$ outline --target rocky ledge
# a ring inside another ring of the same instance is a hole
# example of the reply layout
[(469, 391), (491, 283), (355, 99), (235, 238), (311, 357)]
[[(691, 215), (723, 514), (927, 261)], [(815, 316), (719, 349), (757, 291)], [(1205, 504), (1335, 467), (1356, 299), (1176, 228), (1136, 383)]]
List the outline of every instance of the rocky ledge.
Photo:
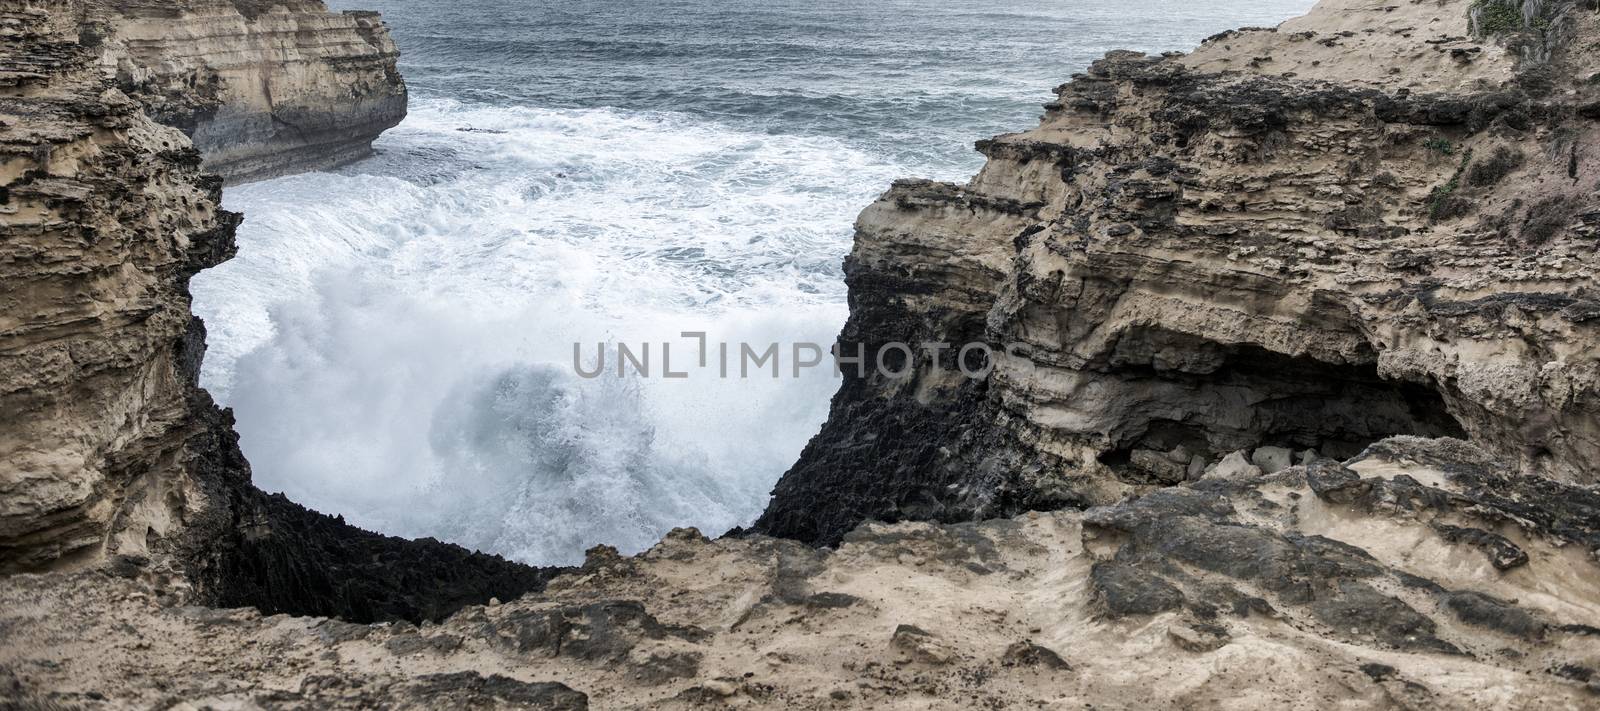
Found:
[(902, 180), (861, 215), (846, 268), (852, 315), (839, 340), (845, 353), (878, 351), (885, 343), (986, 343), (997, 353), (992, 376), (976, 381), (959, 375), (953, 349), (917, 360), (911, 378), (847, 376), (823, 430), (779, 484), (757, 531), (831, 545), (863, 520), (964, 520), (1114, 502), (1225, 469), (1353, 457), (1373, 442), (1394, 435), (1465, 438), (1505, 461), (1511, 472), (1588, 486), (1600, 480), (1600, 291), (1596, 290), (1600, 225), (1600, 23), (1594, 3), (1324, 0), (1309, 14), (1278, 27), (1222, 33), (1190, 55), (1114, 52), (1059, 88), (1037, 128), (978, 142), (988, 164), (965, 186)]
[(1220, 708), (1591, 709), (1600, 693), (1600, 594), (1589, 549), (1600, 544), (1600, 493), (1509, 474), (1481, 449), (1449, 440), (1393, 437), (1350, 460), (1189, 482), (1113, 505), (964, 524), (865, 524), (846, 535), (835, 551), (759, 536), (710, 541), (691, 530), (675, 531), (652, 550), (631, 559), (597, 547), (581, 569), (556, 579), (543, 592), (462, 610), (439, 623), (356, 625), (333, 619), (194, 607), (159, 568), (115, 568), (72, 576), (15, 576), (0, 587), (0, 685), (35, 703), (195, 708), (939, 708)]
[(186, 0), (155, 3), (132, 0), (97, 0), (87, 3), (79, 40), (98, 49), (100, 63), (122, 91), (143, 104), (154, 120), (183, 130), (203, 156), (203, 169), (232, 183), (340, 166), (370, 155), (373, 139), (405, 118), (407, 99), (406, 86), (397, 69), (398, 50), (376, 12), (329, 13), (321, 0)]

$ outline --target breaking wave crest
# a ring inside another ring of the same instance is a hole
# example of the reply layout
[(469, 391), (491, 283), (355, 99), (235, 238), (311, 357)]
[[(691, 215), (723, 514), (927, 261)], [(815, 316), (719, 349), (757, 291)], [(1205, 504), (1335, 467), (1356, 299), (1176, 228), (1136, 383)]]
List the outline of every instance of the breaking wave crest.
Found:
[(380, 156), (343, 172), (299, 176), (229, 189), (227, 205), (246, 214), (238, 258), (195, 278), (196, 308), (212, 329), (203, 383), (237, 412), (244, 448), (261, 486), (385, 532), (439, 537), (539, 564), (571, 563), (596, 542), (638, 551), (678, 524), (719, 533), (758, 515), (770, 486), (821, 422), (834, 381), (824, 369), (795, 378), (736, 380), (580, 379), (571, 372), (573, 342), (662, 343), (689, 329), (726, 342), (831, 341), (845, 315), (839, 263), (848, 246), (850, 207), (864, 204), (902, 169), (833, 139), (741, 131), (669, 113), (489, 107), (437, 100), (418, 103), (405, 123), (379, 141)]
[(799, 379), (582, 379), (571, 375), (572, 342), (657, 343), (701, 330), (713, 341), (830, 343), (847, 316), (841, 271), (856, 213), (898, 176), (961, 181), (981, 163), (971, 140), (1028, 125), (1055, 85), (1111, 48), (1184, 49), (1210, 33), (1244, 24), (1269, 24), (1307, 9), (1312, 0), (1237, 0), (1201, 5), (1158, 0), (971, 3), (599, 0), (580, 4), (493, 0), (452, 3), (335, 0), (332, 5), (381, 10), (404, 50), (402, 70), (414, 92), (408, 119), (377, 142), (378, 155), (351, 168), (228, 188), (225, 204), (246, 214), (237, 258), (194, 279), (195, 306), (212, 334), (202, 382), (236, 412), (243, 445), (261, 487), (385, 533), (442, 538), (538, 564), (573, 563), (595, 542), (638, 551), (674, 525), (694, 525), (713, 535), (757, 516), (772, 485), (821, 423), (836, 381), (820, 368)]

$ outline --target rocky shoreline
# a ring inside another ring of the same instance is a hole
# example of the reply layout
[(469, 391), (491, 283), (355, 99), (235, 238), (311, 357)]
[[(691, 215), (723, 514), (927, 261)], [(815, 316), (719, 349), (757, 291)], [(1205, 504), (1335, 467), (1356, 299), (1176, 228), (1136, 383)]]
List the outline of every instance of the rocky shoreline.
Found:
[(109, 564), (138, 567), (170, 561), (183, 570), (191, 599), (204, 604), (253, 605), (270, 612), (333, 615), (359, 621), (439, 618), (467, 605), (537, 589), (553, 574), (435, 541), (410, 541), (371, 534), (254, 488), (230, 418), (197, 384), (206, 331), (190, 311), (189, 277), (232, 256), (239, 216), (220, 209), (221, 179), (205, 172), (205, 159), (177, 129), (156, 123), (105, 69), (109, 43), (85, 28), (103, 28), (106, 8), (93, 4), (56, 3), (48, 10), (30, 3), (4, 2), (0, 9), (6, 40), (0, 56), (0, 153), (6, 184), (0, 191), (0, 301), (7, 305), (0, 337), (0, 445), (0, 573), (64, 571)]
[(1600, 228), (1600, 17), (1588, 2), (1328, 0), (1282, 27), (1223, 33), (1188, 55), (1114, 52), (1060, 88), (1037, 128), (977, 143), (989, 164), (967, 185), (902, 180), (862, 214), (846, 269), (852, 311), (840, 344), (986, 341), (1002, 354), (985, 382), (919, 362), (913, 379), (846, 377), (829, 417), (750, 531), (713, 542), (686, 528), (631, 559), (599, 546), (579, 570), (538, 570), (442, 543), (373, 535), (254, 488), (230, 419), (196, 383), (205, 330), (189, 311), (188, 277), (231, 256), (238, 217), (220, 209), (221, 177), (242, 180), (357, 158), (404, 110), (393, 45), (372, 13), (328, 14), (319, 2), (0, 2), (0, 462), (0, 706), (27, 708), (705, 708), (992, 708), (1058, 706), (1113, 708), (1591, 708), (1600, 698), (1600, 446), (1594, 245)]
[(405, 118), (407, 91), (396, 65), (399, 52), (376, 12), (329, 13), (320, 0), (184, 0), (180, 2), (148, 3), (125, 0), (98, 0), (84, 4), (88, 11), (79, 33), (89, 33), (104, 72), (113, 76), (119, 89), (141, 103), (154, 121), (183, 130), (202, 154), (202, 169), (233, 183), (340, 166), (370, 156), (373, 139)]
[[(1600, 366), (1591, 354), (1600, 312), (1593, 244), (1600, 231), (1595, 74), (1594, 17), (1571, 3), (1545, 3), (1539, 30), (1501, 38), (1474, 36), (1469, 2), (1375, 4), (1330, 0), (1280, 28), (1223, 33), (1191, 54), (1157, 57), (1116, 51), (1059, 89), (1037, 128), (977, 143), (989, 162), (966, 186), (903, 180), (862, 214), (846, 269), (853, 311), (839, 342), (845, 353), (897, 343), (984, 341), (1001, 354), (987, 382), (950, 378), (956, 363), (920, 361), (912, 379), (846, 377), (827, 425), (784, 478), (755, 531), (831, 544), (862, 520), (968, 520), (1038, 509), (1105, 504), (1200, 476), (1229, 458), (1267, 446), (1343, 460), (1390, 435), (1467, 437), (1526, 474), (1591, 485), (1600, 471)], [(1518, 58), (1529, 34), (1566, 39), (1549, 63)]]

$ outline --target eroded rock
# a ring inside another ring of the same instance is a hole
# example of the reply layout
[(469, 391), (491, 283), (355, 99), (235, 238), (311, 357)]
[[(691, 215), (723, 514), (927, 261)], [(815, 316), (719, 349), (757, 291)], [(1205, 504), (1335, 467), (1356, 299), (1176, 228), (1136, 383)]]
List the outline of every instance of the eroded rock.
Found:
[(1052, 650), (1026, 640), (1015, 643), (1007, 647), (1002, 657), (1002, 662), (1011, 665), (1042, 667), (1050, 670), (1068, 671), (1072, 669), (1071, 665), (1058, 654)]
[[(367, 42), (387, 43), (374, 16), (329, 14), (314, 0), (293, 0), (251, 19), (240, 1), (199, 0), (174, 3), (0, 2), (0, 254), (0, 297), (7, 319), (0, 332), (0, 574), (110, 564), (119, 574), (140, 577), (165, 564), (188, 583), (188, 601), (371, 621), (381, 619), (438, 619), (465, 605), (536, 591), (553, 574), (435, 541), (408, 541), (367, 532), (253, 488), (231, 419), (197, 384), (206, 330), (190, 312), (188, 279), (232, 256), (239, 216), (221, 209), (221, 180), (202, 172), (208, 160), (182, 132), (151, 120), (158, 99), (118, 80), (166, 85), (205, 61), (229, 63), (221, 98), (243, 91), (279, 60), (294, 65), (274, 106), (252, 105), (252, 123), (286, 117), (298, 103), (326, 102), (332, 115), (345, 97), (360, 105), (367, 89), (378, 92), (394, 56)], [(338, 131), (372, 131), (361, 141), (310, 132), (302, 137), (319, 159), (349, 152), (333, 144), (353, 140), (364, 150), (375, 124), (334, 116)], [(216, 116), (198, 122), (247, 120), (225, 100)], [(269, 143), (234, 148), (270, 156), (282, 145)], [(205, 101), (200, 88), (172, 100)], [(138, 43), (146, 32), (171, 40)]]
[(897, 652), (897, 660), (903, 663), (917, 663), (935, 665), (947, 665), (957, 656), (955, 650), (947, 643), (936, 635), (916, 626), (903, 624), (896, 627), (891, 637), (890, 645)]
[(1231, 639), (1225, 628), (1214, 624), (1196, 624), (1174, 623), (1167, 628), (1167, 634), (1176, 646), (1186, 651), (1197, 653), (1204, 653), (1214, 651), (1226, 645)]
[(274, 12), (246, 0), (186, 0), (161, 7), (125, 0), (97, 3), (89, 18), (107, 31), (98, 43), (99, 61), (116, 79), (118, 88), (143, 104), (152, 119), (184, 131), (201, 153), (203, 169), (232, 183), (337, 167), (370, 156), (372, 140), (399, 123), (406, 115), (407, 91), (396, 65), (399, 52), (377, 12), (329, 12), (322, 0), (273, 0)]
[[(987, 379), (946, 378), (955, 363), (920, 358), (908, 380), (847, 373), (825, 427), (779, 484), (755, 530), (829, 545), (865, 519), (957, 521), (1052, 508), (1104, 505), (1189, 478), (1196, 459), (1216, 478), (1244, 478), (1288, 469), (1295, 450), (1342, 462), (1390, 436), (1469, 439), (1509, 467), (1501, 473), (1585, 486), (1600, 481), (1600, 366), (1590, 354), (1597, 339), (1594, 230), (1581, 216), (1600, 212), (1600, 126), (1575, 117), (1600, 91), (1581, 79), (1600, 67), (1577, 37), (1595, 37), (1595, 18), (1557, 11), (1565, 26), (1536, 57), (1485, 47), (1469, 35), (1469, 0), (1388, 7), (1378, 14), (1352, 0), (1325, 0), (1286, 31), (1248, 30), (1211, 40), (1190, 55), (1113, 52), (1060, 87), (1037, 128), (978, 142), (987, 164), (964, 185), (899, 182), (861, 215), (846, 272), (853, 311), (839, 339), (841, 352), (872, 351), (887, 342), (983, 342), (1004, 349)], [(1371, 13), (1373, 33), (1325, 31)], [(1417, 70), (1373, 71), (1370, 58), (1389, 56)]]

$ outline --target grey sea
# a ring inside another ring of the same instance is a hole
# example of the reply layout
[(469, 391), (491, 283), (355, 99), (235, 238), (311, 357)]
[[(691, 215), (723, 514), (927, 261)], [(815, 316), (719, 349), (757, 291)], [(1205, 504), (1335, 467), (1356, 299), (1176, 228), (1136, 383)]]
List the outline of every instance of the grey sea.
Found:
[(820, 368), (797, 378), (577, 378), (571, 365), (573, 344), (669, 342), (692, 330), (726, 342), (831, 342), (848, 313), (841, 269), (855, 215), (898, 176), (963, 181), (981, 165), (973, 140), (1033, 126), (1052, 90), (1109, 49), (1181, 50), (1224, 28), (1274, 24), (1309, 9), (1312, 0), (1119, 0), (959, 1), (537, 0), (336, 0), (336, 9), (379, 9), (402, 49), (401, 69), (411, 89), (410, 117), (378, 141), (376, 157), (335, 172), (298, 175), (229, 189), (226, 206), (246, 213), (237, 259), (195, 278), (196, 308), (212, 332), (203, 383), (234, 411), (259, 486), (388, 534), (437, 537), (536, 564), (574, 563), (595, 543), (641, 551), (672, 526), (693, 525), (714, 535), (759, 515), (771, 486), (822, 422), (836, 379)]

